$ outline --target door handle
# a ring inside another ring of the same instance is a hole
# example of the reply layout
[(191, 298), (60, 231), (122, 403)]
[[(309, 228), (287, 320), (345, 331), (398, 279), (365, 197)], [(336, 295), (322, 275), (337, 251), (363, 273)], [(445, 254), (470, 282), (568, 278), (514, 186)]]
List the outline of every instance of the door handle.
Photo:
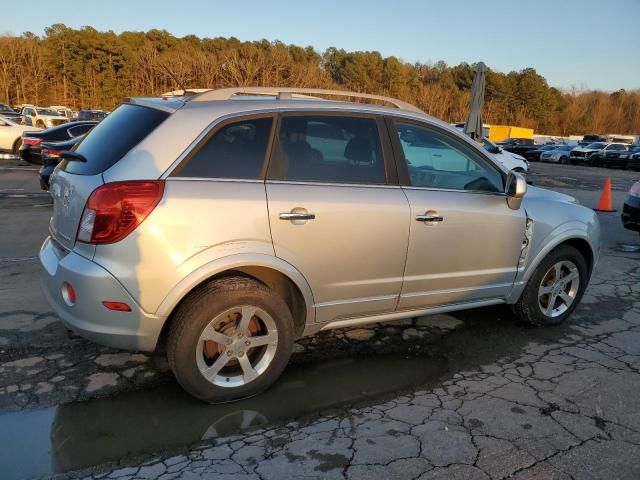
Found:
[(416, 218), (417, 221), (433, 223), (438, 222), (442, 222), (444, 217), (440, 216), (431, 214), (426, 214), (424, 215), (417, 215)]
[(289, 221), (298, 220), (310, 220), (315, 219), (315, 214), (311, 213), (298, 213), (289, 212), (285, 213), (280, 213), (278, 217), (282, 220), (291, 220)]

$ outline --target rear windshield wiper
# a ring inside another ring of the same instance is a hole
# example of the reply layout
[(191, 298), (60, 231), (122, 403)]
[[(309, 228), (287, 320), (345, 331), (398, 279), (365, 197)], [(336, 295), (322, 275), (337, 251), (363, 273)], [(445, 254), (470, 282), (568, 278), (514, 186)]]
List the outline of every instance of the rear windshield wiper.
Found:
[(85, 163), (87, 162), (87, 159), (82, 155), (78, 153), (70, 151), (63, 151), (60, 153), (60, 157), (69, 161), (77, 161)]

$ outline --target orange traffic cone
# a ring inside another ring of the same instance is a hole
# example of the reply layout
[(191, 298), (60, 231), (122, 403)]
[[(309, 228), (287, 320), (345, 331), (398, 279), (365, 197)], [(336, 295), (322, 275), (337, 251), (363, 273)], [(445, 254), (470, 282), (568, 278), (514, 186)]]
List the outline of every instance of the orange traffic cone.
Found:
[(607, 177), (605, 180), (602, 193), (597, 207), (593, 210), (601, 212), (616, 212), (612, 205), (611, 181), (611, 177)]

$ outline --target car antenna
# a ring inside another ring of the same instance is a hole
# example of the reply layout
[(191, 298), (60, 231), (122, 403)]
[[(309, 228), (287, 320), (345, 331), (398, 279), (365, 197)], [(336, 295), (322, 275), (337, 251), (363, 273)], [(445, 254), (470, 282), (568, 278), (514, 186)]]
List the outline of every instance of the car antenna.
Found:
[(165, 69), (168, 74), (178, 85), (182, 90), (183, 92), (183, 96), (189, 95), (187, 90), (184, 86), (165, 64), (161, 64), (161, 67)]

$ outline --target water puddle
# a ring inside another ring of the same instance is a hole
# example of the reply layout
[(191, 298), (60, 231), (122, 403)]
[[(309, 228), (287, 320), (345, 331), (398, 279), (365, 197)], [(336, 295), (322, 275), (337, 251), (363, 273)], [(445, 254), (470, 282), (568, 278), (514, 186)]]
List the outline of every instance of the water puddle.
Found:
[(428, 384), (446, 372), (445, 360), (421, 357), (384, 356), (379, 358), (343, 359), (289, 367), (275, 386), (259, 396), (244, 401), (220, 405), (207, 405), (190, 398), (174, 383), (156, 389), (126, 393), (115, 397), (61, 405), (53, 408), (12, 413), (0, 415), (0, 477), (4, 480), (36, 477), (64, 472), (120, 459), (127, 456), (164, 451), (277, 423), (285, 419), (298, 418), (320, 411), (375, 399), (417, 385)]
[(152, 455), (168, 451), (175, 451), (201, 441), (230, 435), (354, 405), (371, 405), (420, 388), (433, 388), (456, 372), (493, 364), (499, 359), (520, 354), (528, 344), (553, 342), (570, 331), (570, 325), (544, 329), (533, 329), (522, 326), (503, 316), (505, 309), (491, 307), (457, 313), (456, 317), (465, 322), (465, 327), (450, 334), (436, 343), (429, 356), (409, 356), (405, 354), (376, 355), (314, 361), (289, 366), (274, 387), (251, 399), (222, 405), (207, 405), (190, 398), (175, 382), (153, 389), (124, 393), (113, 397), (65, 404), (45, 409), (0, 414), (0, 479), (7, 480), (36, 477), (71, 471), (133, 456)]
[(640, 245), (620, 244), (612, 249), (625, 253), (631, 253), (640, 252)]

